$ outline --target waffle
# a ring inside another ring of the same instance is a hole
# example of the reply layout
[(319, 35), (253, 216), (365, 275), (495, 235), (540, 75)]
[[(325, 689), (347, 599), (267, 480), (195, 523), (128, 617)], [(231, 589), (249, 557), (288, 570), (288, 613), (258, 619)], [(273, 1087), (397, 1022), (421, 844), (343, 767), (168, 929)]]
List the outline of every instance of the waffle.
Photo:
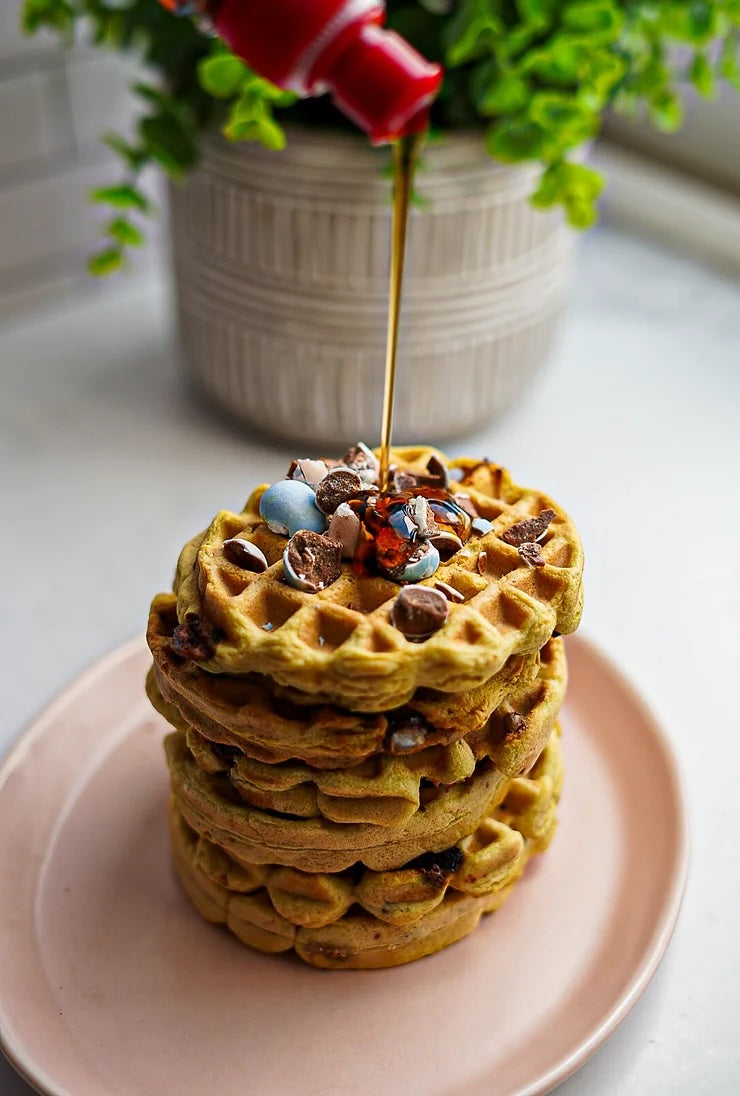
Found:
[(394, 826), (351, 822), (337, 823), (322, 817), (300, 818), (271, 812), (243, 802), (228, 777), (206, 773), (195, 761), (182, 732), (175, 732), (164, 739), (172, 788), (180, 812), (192, 828), (245, 864), (274, 863), (311, 872), (339, 872), (359, 862), (377, 871), (398, 867), (424, 852), (444, 850), (475, 829), (479, 821), (505, 797), (511, 779), (488, 761), (479, 764), (471, 778), (451, 786), (426, 790), (422, 809), (416, 811), (405, 824)]
[[(480, 514), (494, 523), (490, 532), (475, 536), (424, 584), (443, 582), (457, 590), (465, 600), (451, 605), (447, 622), (423, 643), (410, 642), (391, 622), (391, 611), (400, 587), (384, 577), (358, 575), (350, 563), (343, 563), (340, 578), (316, 594), (286, 586), (281, 562), (286, 539), (270, 531), (260, 518), (259, 503), (265, 487), (253, 492), (242, 513), (220, 512), (206, 531), (186, 545), (179, 560), (175, 583), (178, 618), (206, 621), (218, 637), (210, 657), (204, 657), (200, 666), (212, 673), (259, 673), (287, 686), (353, 710), (378, 713), (406, 704), (420, 687), (456, 693), (477, 688), (500, 674), (512, 656), (538, 651), (556, 630), (568, 634), (578, 626), (582, 604), (582, 547), (570, 518), (542, 493), (514, 485), (507, 471), (491, 464), (462, 460), (450, 462), (435, 450), (420, 447), (393, 450), (394, 463), (420, 473), (434, 455), (460, 477), (450, 490), (470, 497)], [(508, 528), (549, 508), (557, 514), (541, 544), (542, 566), (530, 566), (501, 536)], [(261, 575), (242, 570), (224, 558), (223, 541), (237, 536), (258, 546), (270, 565)]]
[[(273, 764), (295, 759), (323, 769), (349, 768), (386, 749), (389, 721), (387, 714), (354, 712), (324, 703), (316, 705), (314, 697), (277, 685), (261, 675), (213, 675), (172, 653), (170, 642), (177, 620), (175, 596), (163, 594), (153, 599), (147, 635), (154, 662), (146, 687), (153, 706), (178, 728), (190, 727), (209, 740), (236, 748), (258, 761)], [(445, 745), (486, 725), (491, 715), (509, 693), (528, 687), (539, 670), (539, 652), (512, 656), (493, 680), (461, 694), (447, 694), (420, 688), (407, 704), (408, 711), (421, 715), (430, 724), (422, 742), (405, 750), (409, 754), (432, 745)]]
[(320, 770), (299, 762), (269, 765), (212, 742), (190, 727), (185, 728), (187, 745), (202, 770), (213, 775), (227, 774), (242, 799), (253, 806), (302, 818), (324, 818), (337, 823), (365, 823), (384, 826), (403, 826), (421, 806), (425, 781), (427, 786), (447, 786), (469, 779), (480, 761), (488, 759), (509, 778), (530, 770), (549, 738), (564, 695), (567, 674), (562, 640), (553, 640), (543, 649), (540, 672), (533, 686), (512, 695), (490, 718), (486, 726), (446, 746), (431, 746), (407, 756), (381, 755), (347, 769)]
[[(171, 830), (176, 871), (186, 892), (205, 919), (226, 925), (243, 943), (262, 951), (274, 953), (294, 949), (301, 958), (314, 966), (349, 969), (390, 967), (430, 954), (469, 933), (483, 914), (499, 908), (509, 895), (530, 856), (547, 848), (556, 827), (555, 813), (562, 781), (562, 760), (556, 732), (528, 778), (515, 779), (504, 803), (458, 844), (437, 859), (424, 857), (395, 871), (379, 872), (356, 870), (337, 875), (309, 874), (282, 867), (243, 865), (190, 829), (172, 801)], [(540, 820), (536, 836), (530, 833), (534, 816)]]

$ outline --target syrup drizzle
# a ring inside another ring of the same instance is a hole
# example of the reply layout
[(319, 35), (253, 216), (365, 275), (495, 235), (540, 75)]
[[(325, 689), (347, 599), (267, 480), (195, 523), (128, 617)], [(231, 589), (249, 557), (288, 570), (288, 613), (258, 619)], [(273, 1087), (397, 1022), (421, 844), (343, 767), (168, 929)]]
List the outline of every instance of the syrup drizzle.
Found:
[(390, 453), (392, 436), (396, 373), (397, 351), (409, 212), (415, 171), (418, 158), (425, 136), (424, 132), (400, 138), (393, 144), (393, 203), (389, 303), (380, 463), (380, 492), (387, 492), (389, 488)]

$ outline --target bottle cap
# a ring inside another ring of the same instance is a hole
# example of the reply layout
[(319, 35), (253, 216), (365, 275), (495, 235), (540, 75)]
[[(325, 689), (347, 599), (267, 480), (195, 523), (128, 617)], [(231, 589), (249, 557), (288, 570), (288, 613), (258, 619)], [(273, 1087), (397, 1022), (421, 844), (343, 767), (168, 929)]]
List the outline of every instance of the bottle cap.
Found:
[(429, 107), (439, 89), (443, 75), (442, 66), (429, 62), (401, 37), (374, 24), (367, 24), (348, 46), (337, 56), (325, 78), (331, 89), (337, 107), (368, 134), (373, 143), (381, 144), (426, 128)]

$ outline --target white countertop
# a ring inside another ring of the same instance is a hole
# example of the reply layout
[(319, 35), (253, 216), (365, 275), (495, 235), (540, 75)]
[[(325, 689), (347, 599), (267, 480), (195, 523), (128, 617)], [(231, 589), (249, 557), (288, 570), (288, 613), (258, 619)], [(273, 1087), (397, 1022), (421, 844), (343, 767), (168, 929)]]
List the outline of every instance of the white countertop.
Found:
[[(740, 283), (683, 258), (602, 228), (583, 243), (577, 296), (562, 344), (545, 376), (524, 403), (487, 431), (449, 449), (488, 456), (512, 468), (520, 481), (543, 487), (573, 513), (587, 547), (587, 606), (582, 629), (627, 671), (666, 727), (678, 753), (688, 789), (693, 859), (686, 898), (674, 941), (652, 987), (605, 1048), (560, 1090), (568, 1096), (701, 1096), (732, 1096), (740, 1091), (740, 858), (736, 849), (740, 831), (740, 721), (731, 683), (740, 674), (740, 502)], [(190, 402), (176, 375), (168, 292), (163, 279), (112, 287), (16, 321), (0, 330), (0, 445), (3, 527), (0, 550), (4, 608), (0, 652), (4, 675), (0, 754), (59, 687), (98, 656), (142, 630), (151, 594), (168, 586), (180, 544), (208, 520), (218, 505), (237, 507), (252, 484), (283, 474), (288, 450), (245, 436)], [(31, 1092), (0, 1062), (0, 1094), (7, 1096)]]

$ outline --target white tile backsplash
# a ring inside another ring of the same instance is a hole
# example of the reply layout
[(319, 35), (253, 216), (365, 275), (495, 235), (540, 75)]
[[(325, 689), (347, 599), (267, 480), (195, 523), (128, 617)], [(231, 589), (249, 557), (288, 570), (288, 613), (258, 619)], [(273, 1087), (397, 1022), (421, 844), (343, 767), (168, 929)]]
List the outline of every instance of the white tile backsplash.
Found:
[(88, 53), (67, 67), (68, 94), (75, 139), (80, 146), (86, 146), (96, 143), (102, 134), (112, 131), (125, 131), (130, 127), (137, 104), (129, 89), (135, 74), (135, 70), (130, 60), (114, 53), (106, 52)]
[(0, 314), (47, 296), (85, 278), (85, 258), (100, 237), (100, 223), (106, 212), (89, 204), (88, 193), (93, 186), (118, 180), (121, 166), (99, 140), (101, 134), (112, 131), (130, 133), (137, 107), (128, 87), (138, 76), (134, 62), (111, 51), (95, 50), (83, 42), (65, 50), (49, 34), (26, 38), (18, 28), (19, 0), (0, 0)]

